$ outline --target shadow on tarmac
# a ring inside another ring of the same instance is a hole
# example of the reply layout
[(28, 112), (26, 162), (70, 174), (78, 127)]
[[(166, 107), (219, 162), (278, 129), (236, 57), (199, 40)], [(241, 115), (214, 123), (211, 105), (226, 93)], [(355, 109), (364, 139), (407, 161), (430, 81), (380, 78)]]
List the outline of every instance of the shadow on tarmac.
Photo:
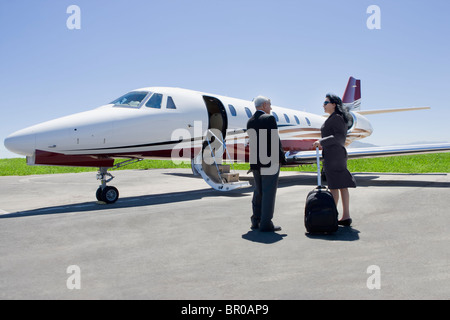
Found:
[(232, 198), (249, 196), (245, 193), (254, 190), (251, 188), (236, 190), (225, 193), (208, 188), (208, 189), (195, 190), (183, 192), (177, 192), (153, 195), (120, 198), (115, 204), (106, 204), (99, 202), (87, 202), (57, 206), (36, 209), (0, 215), (0, 219), (24, 217), (40, 215), (47, 215), (80, 212), (99, 211), (123, 208), (131, 208), (181, 202), (197, 200), (205, 198), (224, 196)]
[(277, 242), (283, 240), (283, 238), (287, 236), (287, 234), (281, 234), (274, 232), (261, 232), (257, 230), (252, 230), (241, 236), (243, 239), (255, 242), (266, 244), (272, 244)]
[[(197, 190), (151, 195), (121, 198), (114, 204), (106, 205), (102, 205), (96, 202), (88, 202), (42, 208), (0, 215), (0, 219), (14, 218), (41, 215), (62, 214), (66, 213), (81, 212), (98, 211), (122, 208), (140, 207), (197, 200), (205, 198), (226, 197), (232, 198), (241, 197), (249, 197), (249, 201), (251, 201), (253, 186), (247, 188), (239, 189), (228, 192), (221, 192), (209, 188)], [(377, 180), (384, 174), (356, 173), (355, 175), (358, 187), (378, 187), (376, 186), (408, 187), (450, 188), (450, 182), (445, 182), (410, 180)], [(280, 176), (278, 188), (282, 188), (301, 185), (315, 187), (317, 182), (315, 173), (306, 173), (302, 172), (297, 175), (285, 176)], [(256, 234), (250, 233), (246, 235), (247, 240), (265, 243), (271, 243), (282, 240)], [(326, 236), (324, 239), (347, 241), (357, 240), (355, 234), (347, 232), (337, 232), (335, 238)], [(176, 173), (165, 173), (169, 175), (175, 175), (183, 177), (193, 177), (192, 174)], [(447, 174), (395, 174), (405, 176), (425, 175), (434, 176)], [(245, 176), (240, 179), (253, 182), (253, 176)], [(316, 238), (321, 239), (321, 237), (311, 235), (311, 238)]]
[[(388, 186), (397, 187), (421, 187), (444, 188), (450, 188), (450, 182), (429, 181), (423, 180), (387, 180), (381, 178), (386, 175), (403, 177), (426, 176), (434, 177), (441, 176), (445, 176), (448, 174), (442, 173), (423, 173), (419, 174), (401, 173), (352, 173), (356, 179), (357, 187), (384, 187)], [(279, 181), (279, 188), (301, 185), (306, 186), (308, 185), (313, 186), (317, 186), (317, 174), (313, 172), (298, 172), (298, 174), (287, 176), (280, 176)], [(191, 174), (181, 173), (165, 173), (168, 175), (173, 175), (181, 177), (201, 179), (201, 177), (196, 177)], [(253, 182), (253, 178), (250, 174), (246, 176), (241, 176), (239, 180)], [(253, 192), (252, 188), (240, 189), (246, 192)]]
[[(323, 240), (334, 241), (356, 241), (360, 239), (359, 236), (360, 231), (351, 227), (347, 227), (339, 226), (339, 229), (335, 233), (329, 234), (315, 234), (305, 233), (305, 236), (311, 239)], [(242, 238), (249, 241), (254, 242), (265, 244), (272, 244), (280, 241), (288, 235), (274, 232), (261, 232), (257, 230), (252, 230), (242, 235)]]
[(311, 239), (327, 240), (332, 241), (356, 241), (360, 239), (359, 236), (360, 231), (351, 227), (343, 226), (339, 226), (339, 228), (337, 232), (330, 234), (315, 234), (305, 233), (306, 236)]

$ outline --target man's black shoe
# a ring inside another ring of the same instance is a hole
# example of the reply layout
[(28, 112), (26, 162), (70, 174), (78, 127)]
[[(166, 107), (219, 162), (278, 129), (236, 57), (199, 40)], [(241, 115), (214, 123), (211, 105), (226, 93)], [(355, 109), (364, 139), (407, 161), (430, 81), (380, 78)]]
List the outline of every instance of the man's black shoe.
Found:
[(255, 219), (251, 219), (251, 229), (254, 230), (259, 229), (260, 224), (259, 221), (260, 220)]
[(264, 229), (260, 229), (261, 232), (273, 232), (280, 231), (283, 229), (279, 226), (273, 226), (272, 228)]
[(259, 229), (259, 224), (252, 224), (251, 227), (252, 231), (253, 230)]

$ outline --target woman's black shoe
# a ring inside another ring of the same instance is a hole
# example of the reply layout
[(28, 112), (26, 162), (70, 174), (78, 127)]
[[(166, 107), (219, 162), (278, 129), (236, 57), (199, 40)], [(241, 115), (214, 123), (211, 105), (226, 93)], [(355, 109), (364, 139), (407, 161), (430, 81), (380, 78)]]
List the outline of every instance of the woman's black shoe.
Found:
[(338, 221), (338, 225), (346, 226), (350, 226), (352, 222), (352, 219), (350, 218), (348, 219)]

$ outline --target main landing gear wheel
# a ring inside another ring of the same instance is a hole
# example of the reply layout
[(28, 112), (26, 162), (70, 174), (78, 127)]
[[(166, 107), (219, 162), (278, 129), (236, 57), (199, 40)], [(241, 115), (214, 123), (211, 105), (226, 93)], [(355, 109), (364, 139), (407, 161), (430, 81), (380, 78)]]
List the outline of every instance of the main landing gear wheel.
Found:
[(114, 203), (118, 200), (119, 196), (119, 192), (118, 189), (112, 186), (106, 186), (105, 188), (99, 187), (96, 192), (96, 197), (98, 201), (102, 201), (108, 204), (110, 204)]

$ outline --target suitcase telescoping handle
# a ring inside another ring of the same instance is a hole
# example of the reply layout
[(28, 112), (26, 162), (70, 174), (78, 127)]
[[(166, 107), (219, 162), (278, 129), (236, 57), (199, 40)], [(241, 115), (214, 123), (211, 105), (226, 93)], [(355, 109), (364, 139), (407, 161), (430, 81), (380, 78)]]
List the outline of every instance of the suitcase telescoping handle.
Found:
[(319, 187), (322, 185), (321, 180), (320, 163), (320, 158), (319, 147), (316, 147), (317, 167), (317, 183)]

